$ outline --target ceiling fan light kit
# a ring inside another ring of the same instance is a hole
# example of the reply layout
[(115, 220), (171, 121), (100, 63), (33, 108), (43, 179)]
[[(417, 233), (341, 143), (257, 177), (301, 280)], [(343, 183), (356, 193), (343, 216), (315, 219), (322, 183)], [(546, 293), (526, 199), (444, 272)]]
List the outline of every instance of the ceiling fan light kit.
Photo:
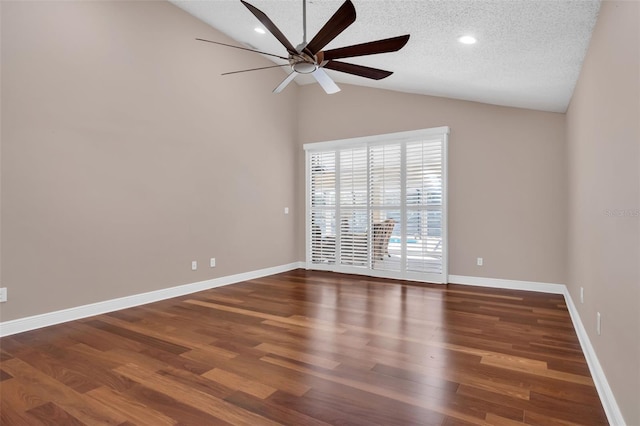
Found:
[(399, 51), (408, 42), (410, 35), (406, 35), (323, 51), (322, 49), (353, 23), (356, 19), (356, 13), (355, 8), (351, 0), (346, 0), (342, 5), (313, 38), (310, 42), (306, 42), (306, 0), (303, 0), (303, 42), (295, 48), (266, 14), (244, 0), (239, 0), (282, 45), (287, 51), (288, 57), (262, 52), (255, 50), (202, 39), (197, 40), (259, 53), (286, 60), (288, 64), (279, 65), (232, 72), (225, 74), (231, 74), (285, 66), (290, 66), (292, 72), (272, 91), (279, 94), (298, 74), (311, 74), (328, 95), (341, 90), (324, 70), (329, 69), (371, 79), (378, 80), (388, 77), (392, 72), (335, 60), (347, 58)]

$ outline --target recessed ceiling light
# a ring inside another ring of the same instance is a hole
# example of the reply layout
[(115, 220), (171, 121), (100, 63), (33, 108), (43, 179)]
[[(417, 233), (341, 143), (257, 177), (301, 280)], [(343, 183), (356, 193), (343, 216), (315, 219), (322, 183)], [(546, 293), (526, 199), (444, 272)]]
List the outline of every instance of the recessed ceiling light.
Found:
[(266, 34), (266, 32), (263, 28), (259, 27), (255, 27), (257, 28), (254, 28), (254, 31), (260, 34)]
[(459, 36), (458, 41), (464, 44), (474, 44), (478, 41), (477, 40), (475, 37), (467, 35), (461, 37), (460, 38)]

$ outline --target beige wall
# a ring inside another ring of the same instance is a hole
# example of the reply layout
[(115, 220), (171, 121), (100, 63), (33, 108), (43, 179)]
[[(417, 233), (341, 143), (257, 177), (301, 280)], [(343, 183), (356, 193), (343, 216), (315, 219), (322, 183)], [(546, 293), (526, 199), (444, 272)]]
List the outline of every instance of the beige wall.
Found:
[[(636, 2), (606, 2), (602, 6), (583, 68), (567, 114), (567, 130), (569, 169), (569, 290), (627, 423), (634, 426), (640, 423), (640, 218), (637, 214), (640, 208), (640, 42), (640, 4)], [(602, 335), (596, 333), (596, 312), (602, 315)], [(584, 287), (585, 297), (584, 305), (579, 302), (580, 287)]]
[[(222, 72), (271, 64), (260, 56), (195, 41), (196, 36), (225, 41), (222, 35), (169, 3), (161, 2), (2, 2), (2, 95), (2, 285), (9, 288), (9, 301), (0, 306), (3, 321), (297, 261), (294, 211), (285, 217), (283, 207), (294, 207), (296, 85), (277, 97), (269, 93), (286, 75), (278, 69), (248, 75), (221, 77)], [(217, 257), (218, 268), (209, 269), (209, 257)], [(199, 271), (191, 272), (191, 260), (199, 261)]]
[[(352, 86), (341, 85), (342, 91), (335, 95), (324, 96), (316, 85), (300, 87), (299, 127), (300, 145), (298, 150), (299, 174), (303, 179), (304, 156), (301, 145), (306, 143), (449, 125), (451, 131), (449, 141), (449, 194), (450, 274), (457, 275), (565, 284), (566, 277), (566, 152), (564, 142), (564, 114), (542, 112)], [(300, 258), (304, 258), (303, 227), (303, 221), (298, 225)], [(300, 210), (304, 208), (304, 187), (298, 189)], [(484, 267), (476, 266), (476, 257), (484, 257)]]

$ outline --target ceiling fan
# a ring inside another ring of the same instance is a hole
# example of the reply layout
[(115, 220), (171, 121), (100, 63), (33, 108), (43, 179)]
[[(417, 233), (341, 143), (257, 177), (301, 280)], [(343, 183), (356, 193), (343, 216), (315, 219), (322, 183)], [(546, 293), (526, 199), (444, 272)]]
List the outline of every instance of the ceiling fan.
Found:
[(242, 3), (285, 48), (288, 53), (288, 57), (263, 52), (256, 50), (198, 38), (196, 40), (254, 52), (286, 60), (286, 64), (251, 69), (224, 73), (223, 75), (287, 66), (291, 66), (291, 73), (272, 91), (279, 94), (298, 74), (311, 74), (321, 86), (327, 94), (335, 93), (341, 90), (323, 69), (329, 69), (371, 79), (378, 80), (388, 77), (392, 72), (360, 65), (352, 64), (335, 60), (346, 58), (399, 51), (408, 42), (410, 35), (406, 35), (323, 51), (321, 50), (356, 20), (356, 12), (352, 0), (346, 0), (342, 5), (313, 38), (307, 44), (306, 23), (306, 0), (303, 0), (303, 42), (295, 48), (264, 12), (245, 1), (241, 0)]

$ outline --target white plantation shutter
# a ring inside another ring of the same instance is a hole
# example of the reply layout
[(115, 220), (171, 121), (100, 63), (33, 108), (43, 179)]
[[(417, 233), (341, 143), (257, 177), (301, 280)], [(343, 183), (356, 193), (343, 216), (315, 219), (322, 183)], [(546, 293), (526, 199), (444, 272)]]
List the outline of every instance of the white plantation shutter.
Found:
[(335, 259), (336, 239), (337, 232), (336, 225), (336, 167), (336, 152), (319, 152), (311, 154), (309, 163), (310, 187), (310, 210), (312, 227), (310, 231), (312, 262), (317, 263), (333, 263)]
[(307, 263), (309, 268), (431, 282), (447, 283), (446, 164), (448, 127), (347, 140), (304, 145), (307, 152)]
[(443, 172), (441, 140), (428, 140), (426, 141), (412, 142), (407, 144), (406, 180), (407, 238), (407, 270), (411, 271), (438, 274), (442, 273), (442, 228)]

